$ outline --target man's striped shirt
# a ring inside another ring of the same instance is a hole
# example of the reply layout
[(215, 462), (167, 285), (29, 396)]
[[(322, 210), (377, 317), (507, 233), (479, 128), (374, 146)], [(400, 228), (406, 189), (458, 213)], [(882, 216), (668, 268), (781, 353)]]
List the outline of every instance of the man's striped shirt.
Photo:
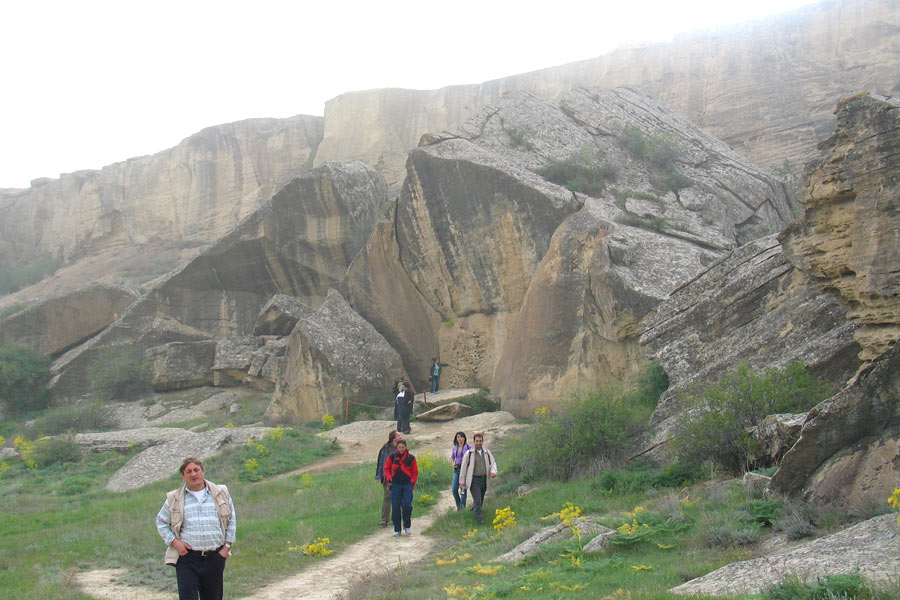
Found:
[[(183, 541), (191, 546), (195, 550), (213, 550), (219, 548), (226, 542), (233, 543), (236, 536), (236, 517), (233, 503), (229, 497), (231, 516), (226, 532), (223, 534), (220, 520), (217, 512), (215, 500), (207, 488), (202, 503), (198, 501), (194, 494), (186, 490), (184, 496), (184, 516), (179, 537)], [(156, 527), (168, 546), (176, 538), (170, 527), (169, 503), (167, 498), (156, 519)]]

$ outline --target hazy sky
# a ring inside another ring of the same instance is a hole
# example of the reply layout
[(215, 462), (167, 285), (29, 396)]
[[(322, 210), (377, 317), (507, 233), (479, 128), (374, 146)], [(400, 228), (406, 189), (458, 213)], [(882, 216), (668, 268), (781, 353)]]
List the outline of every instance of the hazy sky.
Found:
[(82, 169), (94, 169), (135, 156), (159, 152), (207, 126), (255, 117), (285, 117), (297, 114), (323, 115), (325, 101), (347, 91), (386, 87), (433, 89), (455, 84), (474, 83), (597, 56), (623, 45), (668, 41), (676, 34), (747, 20), (809, 4), (816, 0), (557, 0), (538, 3), (484, 0), (444, 2), (394, 0), (364, 2), (335, 0), (312, 2), (156, 0), (79, 1), (11, 0), (0, 5), (0, 83), (0, 187), (27, 187), (31, 179)]

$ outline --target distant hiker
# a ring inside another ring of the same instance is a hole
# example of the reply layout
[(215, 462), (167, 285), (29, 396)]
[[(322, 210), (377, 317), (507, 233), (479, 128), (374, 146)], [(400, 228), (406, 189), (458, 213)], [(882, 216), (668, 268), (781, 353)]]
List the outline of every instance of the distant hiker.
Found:
[(438, 358), (432, 358), (432, 362), (429, 379), (431, 383), (430, 393), (437, 393), (439, 389), (440, 374), (442, 367), (449, 366), (448, 364), (438, 362)]
[(397, 442), (396, 450), (386, 459), (384, 467), (384, 474), (390, 488), (391, 506), (391, 515), (395, 537), (401, 535), (401, 524), (406, 535), (411, 535), (411, 524), (412, 502), (413, 493), (418, 476), (417, 463), (416, 458), (408, 452), (406, 442), (402, 439)]
[(459, 490), (460, 484), (460, 471), (463, 455), (472, 448), (467, 442), (467, 438), (464, 432), (460, 431), (455, 434), (454, 443), (450, 455), (450, 461), (453, 468), (453, 475), (451, 489), (455, 501), (457, 512), (466, 506), (467, 493), (464, 488), (460, 494)]
[(397, 396), (400, 392), (405, 376), (401, 376), (393, 383), (392, 388), (392, 396), (391, 396), (394, 401), (394, 421), (398, 420), (398, 404), (396, 400)]
[(223, 576), (226, 560), (230, 556), (236, 533), (236, 517), (233, 503), (226, 486), (206, 481), (203, 463), (200, 459), (189, 457), (184, 460), (180, 468), (184, 484), (178, 488), (167, 493), (166, 499), (156, 518), (157, 530), (167, 545), (165, 563), (175, 566), (179, 598), (185, 600), (204, 600), (221, 600), (223, 596)]
[(495, 460), (489, 449), (483, 447), (483, 433), (474, 433), (473, 438), (474, 447), (466, 452), (462, 459), (460, 473), (460, 489), (464, 492), (470, 489), (473, 503), (473, 510), (476, 521), (479, 525), (483, 525), (482, 506), (487, 487), (488, 473), (492, 479), (497, 476), (497, 468)]
[(397, 420), (397, 431), (407, 434), (411, 433), (410, 422), (410, 416), (412, 413), (414, 402), (414, 395), (411, 386), (405, 382), (401, 386), (401, 392), (396, 396)]
[(383, 485), (383, 500), (381, 512), (381, 527), (385, 527), (391, 514), (390, 485), (384, 474), (384, 465), (387, 459), (396, 449), (398, 442), (402, 440), (402, 436), (396, 431), (391, 431), (389, 435), (388, 440), (379, 451), (377, 459), (375, 479)]

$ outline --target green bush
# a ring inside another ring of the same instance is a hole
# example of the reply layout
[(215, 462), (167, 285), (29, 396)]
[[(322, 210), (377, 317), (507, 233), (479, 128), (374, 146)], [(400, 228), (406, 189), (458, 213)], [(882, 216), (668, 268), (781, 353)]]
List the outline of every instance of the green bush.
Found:
[(750, 470), (750, 455), (758, 450), (757, 443), (747, 431), (767, 415), (781, 413), (807, 411), (831, 394), (829, 384), (812, 378), (803, 364), (795, 361), (783, 369), (767, 369), (763, 375), (753, 373), (746, 364), (724, 375), (715, 383), (693, 388), (684, 399), (688, 409), (679, 418), (676, 424), (677, 433), (672, 442), (672, 451), (682, 462), (700, 464), (709, 460), (732, 474)]
[(25, 303), (21, 302), (15, 302), (8, 305), (1, 309), (0, 310), (0, 321), (10, 315), (20, 312), (29, 306)]
[(744, 504), (738, 511), (738, 516), (741, 521), (752, 525), (769, 526), (781, 515), (783, 503), (777, 501), (773, 501), (757, 499)]
[(537, 170), (537, 174), (554, 183), (565, 186), (572, 191), (583, 193), (592, 196), (600, 196), (606, 189), (606, 184), (617, 179), (617, 170), (613, 165), (602, 163), (588, 151), (586, 148), (562, 161), (553, 161), (545, 167)]
[(49, 255), (42, 255), (32, 262), (25, 265), (5, 267), (0, 268), (0, 295), (8, 294), (38, 282), (46, 276), (53, 274), (59, 268), (59, 261)]
[(118, 345), (104, 348), (98, 356), (88, 367), (87, 373), (93, 389), (103, 400), (129, 400), (143, 395), (151, 391), (151, 374), (149, 365), (145, 362), (139, 349), (125, 345)]
[(79, 432), (108, 430), (115, 426), (112, 416), (102, 402), (96, 401), (84, 404), (59, 407), (49, 409), (33, 421), (32, 430), (39, 435), (53, 435), (69, 431)]
[(679, 462), (674, 463), (659, 470), (648, 463), (643, 462), (632, 465), (628, 470), (608, 470), (603, 473), (598, 480), (599, 487), (606, 492), (617, 494), (638, 493), (661, 488), (680, 488), (701, 480), (705, 474), (698, 466)]
[(45, 467), (60, 463), (75, 462), (79, 462), (82, 454), (80, 446), (76, 442), (74, 436), (69, 434), (55, 437), (41, 439), (36, 442), (33, 457), (34, 461), (41, 467)]
[(12, 345), (0, 347), (0, 400), (4, 401), (10, 414), (16, 415), (31, 411), (44, 409), (50, 401), (51, 393), (47, 388), (50, 377), (50, 359), (26, 348)]
[(499, 410), (499, 403), (495, 400), (491, 398), (487, 390), (481, 390), (476, 394), (460, 398), (455, 401), (468, 406), (473, 409), (474, 414), (488, 412), (494, 412)]
[(82, 494), (90, 489), (92, 482), (91, 478), (81, 475), (76, 475), (67, 478), (62, 482), (59, 493), (64, 496), (72, 496)]
[(650, 135), (633, 126), (626, 125), (619, 139), (622, 144), (636, 160), (647, 162), (659, 169), (666, 169), (678, 158), (679, 150), (676, 141), (671, 137), (659, 135)]
[(788, 577), (781, 583), (769, 588), (762, 596), (766, 600), (865, 600), (887, 598), (874, 589), (859, 574), (843, 574), (827, 576), (812, 583), (805, 582), (795, 577)]

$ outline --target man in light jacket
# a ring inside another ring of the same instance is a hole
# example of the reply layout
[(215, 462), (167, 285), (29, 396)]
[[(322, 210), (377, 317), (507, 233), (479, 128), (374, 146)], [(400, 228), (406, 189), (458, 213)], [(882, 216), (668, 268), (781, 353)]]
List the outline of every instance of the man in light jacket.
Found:
[(483, 525), (482, 506), (487, 487), (488, 475), (491, 479), (497, 476), (497, 469), (496, 462), (490, 450), (483, 447), (484, 437), (482, 433), (475, 433), (473, 437), (474, 447), (465, 453), (462, 460), (460, 472), (460, 487), (462, 491), (469, 490), (473, 503), (473, 510), (476, 521), (479, 525)]
[(233, 503), (227, 488), (205, 480), (203, 462), (199, 459), (188, 456), (179, 467), (185, 484), (167, 493), (166, 500), (156, 518), (157, 529), (167, 546), (165, 562), (175, 566), (180, 600), (201, 600), (221, 600), (223, 596), (223, 576), (226, 559), (230, 556), (236, 533), (236, 518)]

